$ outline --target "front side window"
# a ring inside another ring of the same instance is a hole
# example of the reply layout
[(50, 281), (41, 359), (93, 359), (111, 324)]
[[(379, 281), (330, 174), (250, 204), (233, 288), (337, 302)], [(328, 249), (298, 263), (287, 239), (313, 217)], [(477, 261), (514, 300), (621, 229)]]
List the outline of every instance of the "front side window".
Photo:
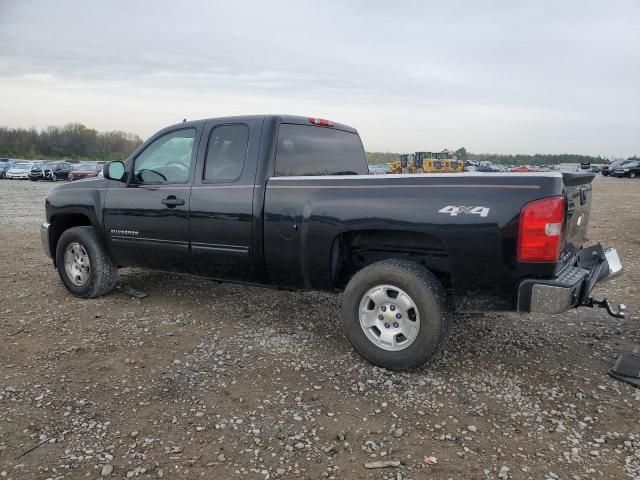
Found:
[(135, 160), (133, 176), (133, 182), (145, 184), (186, 183), (189, 177), (196, 129), (191, 128), (172, 132), (162, 136), (149, 145)]
[(358, 174), (366, 175), (368, 171), (367, 162), (362, 144), (357, 134), (337, 129), (313, 126), (290, 124), (282, 124), (279, 128), (275, 170), (275, 176), (296, 176)]
[(247, 153), (248, 145), (249, 129), (247, 125), (241, 124), (235, 125), (222, 125), (214, 128), (210, 134), (207, 151), (203, 180), (213, 182), (233, 182), (240, 178), (243, 171)]

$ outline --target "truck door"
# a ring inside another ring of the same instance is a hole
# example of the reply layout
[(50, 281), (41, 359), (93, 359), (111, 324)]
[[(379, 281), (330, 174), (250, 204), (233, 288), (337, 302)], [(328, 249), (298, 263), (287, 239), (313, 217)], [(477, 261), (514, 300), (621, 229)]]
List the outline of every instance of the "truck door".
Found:
[(193, 176), (200, 128), (186, 127), (160, 133), (127, 166), (129, 181), (125, 184), (115, 181), (107, 191), (103, 213), (105, 233), (112, 257), (118, 265), (139, 266), (176, 271), (188, 271), (190, 258), (189, 245), (189, 213), (190, 183)]
[(254, 212), (254, 195), (265, 195), (255, 181), (263, 118), (238, 121), (221, 119), (211, 120), (205, 124), (195, 177), (191, 193), (190, 218), (192, 260), (192, 271), (196, 274), (226, 280), (261, 282), (263, 269), (262, 258), (253, 242), (261, 241), (260, 212)]

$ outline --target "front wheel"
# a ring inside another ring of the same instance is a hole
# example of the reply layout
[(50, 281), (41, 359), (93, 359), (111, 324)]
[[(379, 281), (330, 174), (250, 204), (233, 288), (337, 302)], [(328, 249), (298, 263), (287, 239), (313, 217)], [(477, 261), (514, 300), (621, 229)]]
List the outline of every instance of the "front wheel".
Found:
[(443, 345), (450, 326), (450, 316), (447, 310), (444, 290), (436, 277), (422, 266), (410, 261), (391, 259), (369, 265), (354, 275), (345, 289), (343, 300), (343, 325), (347, 336), (356, 350), (371, 363), (388, 369), (405, 369), (419, 367), (433, 357)]
[(68, 229), (62, 233), (56, 247), (56, 264), (59, 275), (66, 288), (74, 295), (81, 298), (94, 298), (108, 293), (115, 287), (117, 275), (117, 267), (112, 263), (105, 250), (98, 240), (92, 227), (81, 226)]
[(637, 173), (635, 172), (630, 172), (629, 177), (631, 178), (635, 178), (637, 175)]

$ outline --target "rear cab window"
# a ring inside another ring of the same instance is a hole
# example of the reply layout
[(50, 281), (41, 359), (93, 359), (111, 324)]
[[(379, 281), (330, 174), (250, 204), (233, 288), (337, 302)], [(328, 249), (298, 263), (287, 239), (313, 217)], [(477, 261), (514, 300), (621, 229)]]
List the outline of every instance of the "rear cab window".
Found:
[(275, 176), (309, 176), (332, 175), (368, 175), (368, 166), (360, 137), (355, 133), (333, 128), (294, 124), (281, 124), (279, 128), (275, 167)]

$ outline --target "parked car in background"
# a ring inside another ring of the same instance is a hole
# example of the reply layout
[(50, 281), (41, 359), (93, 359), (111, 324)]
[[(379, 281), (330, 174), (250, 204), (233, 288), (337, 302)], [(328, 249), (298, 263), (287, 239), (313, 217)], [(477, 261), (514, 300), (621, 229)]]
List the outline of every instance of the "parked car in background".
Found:
[(610, 176), (621, 177), (627, 177), (634, 178), (640, 175), (640, 161), (636, 160), (630, 160), (625, 163), (615, 167), (614, 171), (610, 171)]
[(597, 165), (593, 164), (591, 166), (591, 172), (594, 173), (599, 173), (601, 170), (601, 165)]
[(28, 178), (32, 181), (45, 180), (53, 181), (55, 182), (61, 179), (66, 179), (71, 171), (71, 167), (69, 163), (65, 162), (44, 162), (32, 167), (28, 174)]
[(8, 159), (3, 158), (1, 159), (0, 160), (0, 179), (5, 178), (5, 177), (6, 172), (11, 168), (11, 166), (15, 163)]
[(627, 160), (617, 160), (609, 164), (606, 164), (602, 166), (600, 172), (603, 176), (607, 176), (612, 172), (619, 166), (621, 166), (629, 162), (633, 161), (634, 160), (625, 159)]
[(387, 172), (387, 168), (385, 164), (378, 164), (374, 165), (369, 165), (369, 173), (372, 174), (386, 174)]
[(504, 171), (500, 166), (496, 165), (489, 161), (480, 161), (479, 164), (475, 169), (476, 172), (495, 173), (501, 172)]
[(479, 164), (479, 162), (474, 160), (466, 160), (464, 164), (464, 171), (471, 172), (475, 171)]
[(33, 162), (16, 162), (7, 170), (5, 174), (5, 178), (10, 179), (27, 179), (30, 171), (33, 165)]
[(534, 168), (524, 165), (526, 166), (518, 166), (511, 168), (510, 172), (522, 173), (527, 173), (534, 172), (538, 171)]
[(97, 177), (99, 172), (102, 168), (101, 164), (86, 162), (76, 165), (72, 166), (72, 169), (68, 176), (68, 180), (71, 181), (87, 178)]

